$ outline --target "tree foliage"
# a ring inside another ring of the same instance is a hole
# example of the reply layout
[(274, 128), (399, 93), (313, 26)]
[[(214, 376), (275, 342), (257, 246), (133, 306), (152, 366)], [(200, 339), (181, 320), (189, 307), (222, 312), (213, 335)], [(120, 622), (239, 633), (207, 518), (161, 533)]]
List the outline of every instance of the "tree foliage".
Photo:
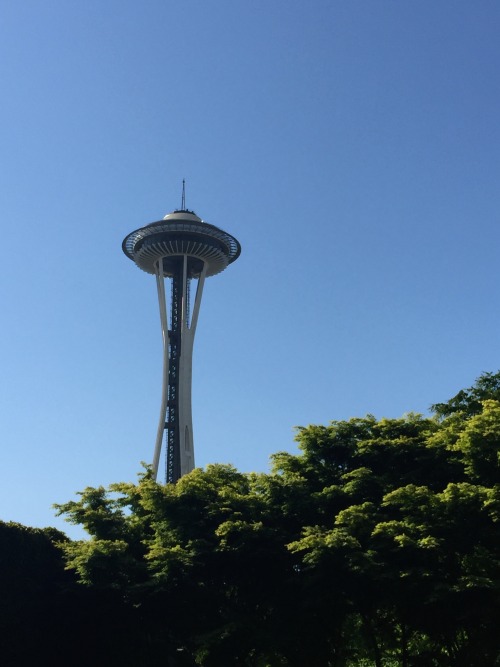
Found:
[(78, 541), (58, 540), (68, 569), (97, 600), (102, 598), (126, 627), (140, 650), (121, 652), (120, 664), (274, 667), (435, 666), (472, 667), (500, 665), (497, 620), (499, 616), (499, 559), (500, 485), (498, 452), (500, 439), (500, 375), (487, 374), (447, 403), (437, 405), (431, 419), (410, 413), (399, 419), (360, 418), (298, 428), (299, 455), (281, 452), (273, 456), (270, 474), (243, 474), (225, 464), (195, 470), (174, 485), (156, 484), (147, 469), (135, 484), (125, 483), (83, 490), (78, 499), (58, 506), (58, 512), (86, 529), (91, 539)]

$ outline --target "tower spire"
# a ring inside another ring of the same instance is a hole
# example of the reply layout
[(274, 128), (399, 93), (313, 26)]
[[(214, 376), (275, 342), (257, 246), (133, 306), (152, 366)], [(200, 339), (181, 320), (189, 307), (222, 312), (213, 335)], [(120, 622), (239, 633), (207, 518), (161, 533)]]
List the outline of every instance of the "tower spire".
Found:
[(184, 211), (186, 210), (185, 201), (185, 179), (183, 179), (182, 184), (182, 193), (181, 206), (181, 210)]

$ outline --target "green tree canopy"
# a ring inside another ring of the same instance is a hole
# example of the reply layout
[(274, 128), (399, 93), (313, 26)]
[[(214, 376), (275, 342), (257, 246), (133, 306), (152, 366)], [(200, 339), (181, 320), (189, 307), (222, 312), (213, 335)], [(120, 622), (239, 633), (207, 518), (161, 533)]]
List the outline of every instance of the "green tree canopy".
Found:
[(68, 566), (87, 587), (116, 593), (124, 604), (139, 610), (152, 642), (169, 641), (171, 664), (226, 665), (309, 667), (375, 665), (482, 667), (500, 664), (496, 620), (499, 615), (499, 554), (500, 482), (498, 458), (500, 435), (500, 374), (485, 374), (471, 388), (460, 393), (449, 402), (436, 405), (433, 418), (410, 413), (399, 419), (377, 419), (373, 416), (298, 428), (299, 455), (281, 452), (273, 456), (270, 474), (242, 474), (229, 465), (209, 465), (205, 470), (197, 469), (172, 486), (156, 484), (147, 470), (137, 482), (83, 490), (78, 500), (58, 506), (58, 512), (87, 530), (91, 539), (60, 544)]

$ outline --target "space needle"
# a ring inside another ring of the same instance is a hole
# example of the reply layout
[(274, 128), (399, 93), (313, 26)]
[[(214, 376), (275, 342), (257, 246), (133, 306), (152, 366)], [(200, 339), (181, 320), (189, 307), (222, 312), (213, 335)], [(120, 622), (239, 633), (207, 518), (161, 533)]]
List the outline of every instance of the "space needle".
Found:
[[(185, 207), (185, 191), (183, 182), (182, 203), (181, 208), (166, 215), (162, 220), (151, 223), (128, 234), (122, 244), (123, 251), (140, 269), (156, 276), (163, 345), (163, 362), (161, 406), (152, 466), (154, 480), (157, 476), (164, 433), (166, 442), (166, 483), (173, 483), (194, 468), (194, 453), (191, 396), (193, 346), (205, 279), (221, 272), (239, 257), (241, 250), (239, 242), (234, 237), (217, 227), (204, 221)], [(193, 283), (197, 283), (194, 300), (191, 294)], [(170, 313), (167, 312), (167, 293), (170, 300)], [(164, 279), (168, 279), (167, 290)]]

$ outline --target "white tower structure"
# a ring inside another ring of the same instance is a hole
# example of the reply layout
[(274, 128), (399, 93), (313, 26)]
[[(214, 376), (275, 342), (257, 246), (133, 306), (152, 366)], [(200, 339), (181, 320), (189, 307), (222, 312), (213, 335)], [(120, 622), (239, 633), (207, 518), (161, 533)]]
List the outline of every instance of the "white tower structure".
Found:
[[(163, 344), (163, 373), (161, 407), (152, 466), (155, 480), (157, 476), (164, 432), (166, 433), (166, 483), (173, 483), (195, 467), (194, 454), (191, 397), (193, 346), (205, 279), (222, 271), (239, 257), (241, 250), (240, 244), (234, 237), (211, 224), (206, 223), (193, 212), (186, 209), (183, 192), (182, 208), (167, 215), (161, 220), (147, 225), (132, 232), (124, 239), (122, 246), (124, 253), (141, 269), (156, 276)], [(191, 296), (192, 282), (197, 282), (194, 301)], [(170, 298), (170, 318), (167, 312), (167, 293)], [(170, 282), (170, 290), (165, 288), (165, 278)]]

